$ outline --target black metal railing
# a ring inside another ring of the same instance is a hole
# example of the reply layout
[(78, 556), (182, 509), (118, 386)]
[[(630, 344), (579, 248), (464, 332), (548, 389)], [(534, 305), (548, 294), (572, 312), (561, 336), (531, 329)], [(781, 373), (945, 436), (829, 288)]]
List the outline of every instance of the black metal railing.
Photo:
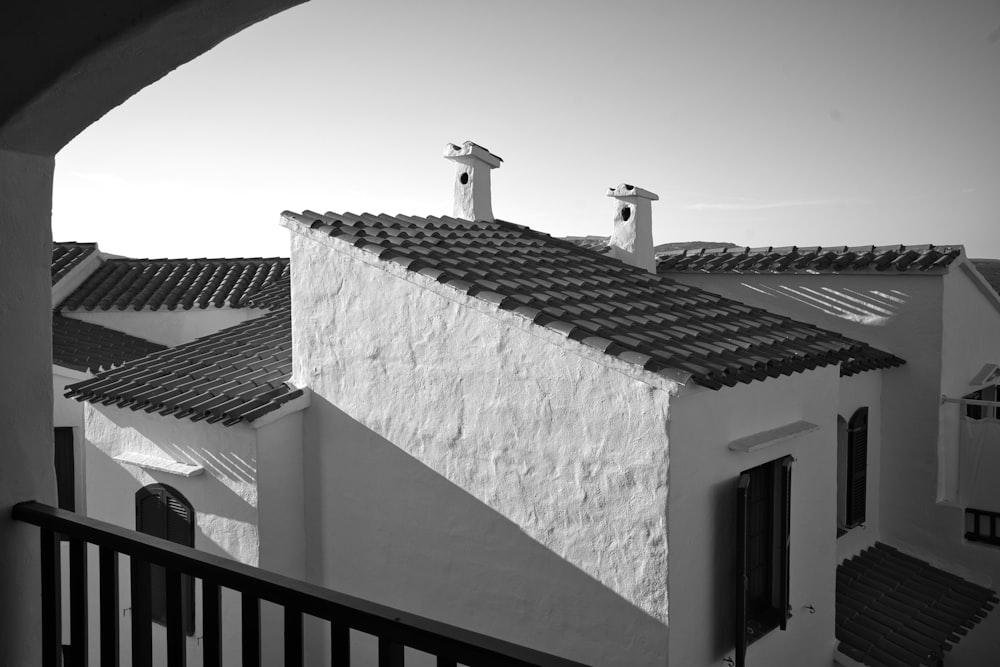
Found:
[(69, 595), (70, 643), (66, 652), (66, 665), (88, 665), (88, 544), (98, 545), (99, 664), (103, 667), (119, 665), (119, 555), (129, 556), (131, 598), (131, 664), (135, 667), (151, 666), (153, 649), (150, 597), (150, 567), (155, 565), (166, 568), (166, 641), (167, 665), (181, 667), (186, 663), (185, 619), (182, 598), (182, 577), (188, 575), (202, 581), (202, 647), (205, 667), (222, 665), (222, 589), (232, 589), (240, 593), (242, 665), (261, 666), (261, 600), (282, 606), (284, 618), (283, 660), (287, 667), (303, 665), (304, 615), (328, 621), (332, 666), (350, 665), (350, 629), (377, 637), (379, 667), (403, 667), (405, 646), (436, 656), (438, 667), (520, 666), (583, 667), (578, 663), (323, 588), (157, 538), (35, 502), (23, 502), (13, 507), (12, 518), (41, 528), (41, 564), (43, 661), (46, 667), (62, 665), (61, 538), (69, 542)]

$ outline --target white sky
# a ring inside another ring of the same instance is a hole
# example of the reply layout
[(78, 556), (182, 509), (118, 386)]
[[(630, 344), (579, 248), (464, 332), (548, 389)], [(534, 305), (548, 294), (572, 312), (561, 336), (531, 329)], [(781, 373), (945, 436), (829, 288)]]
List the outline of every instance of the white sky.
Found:
[(605, 189), (624, 181), (655, 191), (654, 232), (656, 242), (698, 240), (757, 245), (965, 244), (970, 256), (1000, 257), (1000, 3), (995, 0), (682, 0), (667, 2), (383, 0), (314, 0), (252, 27), (136, 95), (76, 138), (57, 157), (53, 221), (55, 240), (96, 241), (108, 252), (140, 257), (288, 256), (287, 232), (276, 225), (282, 209), (450, 215), (454, 165), (440, 157), (445, 143), (475, 140), (506, 160), (493, 175), (493, 212), (499, 217), (557, 235), (609, 234), (613, 210)]

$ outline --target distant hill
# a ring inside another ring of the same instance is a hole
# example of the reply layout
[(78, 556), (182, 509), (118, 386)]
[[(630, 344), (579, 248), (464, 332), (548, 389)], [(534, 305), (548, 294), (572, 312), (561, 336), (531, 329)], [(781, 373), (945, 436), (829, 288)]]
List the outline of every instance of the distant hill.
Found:
[(739, 247), (732, 243), (723, 242), (693, 241), (691, 242), (674, 242), (659, 244), (655, 246), (655, 252), (674, 252), (686, 250), (715, 249), (724, 249), (728, 248)]
[[(734, 244), (726, 242), (691, 241), (693, 242), (670, 242), (656, 245), (654, 249), (655, 253), (672, 252), (677, 252), (685, 250), (720, 249), (739, 247)], [(601, 236), (591, 235), (589, 236), (571, 236), (563, 238), (580, 246), (600, 250), (606, 247), (609, 240), (609, 236)]]
[(971, 261), (979, 272), (989, 283), (998, 294), (1000, 294), (1000, 259), (971, 259)]

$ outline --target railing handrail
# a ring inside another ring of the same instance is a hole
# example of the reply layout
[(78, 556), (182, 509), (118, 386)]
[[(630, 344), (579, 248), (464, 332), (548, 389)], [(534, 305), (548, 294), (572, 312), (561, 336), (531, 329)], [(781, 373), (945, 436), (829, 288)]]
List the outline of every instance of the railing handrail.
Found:
[(382, 636), (410, 647), (431, 653), (450, 654), (459, 649), (466, 660), (481, 660), (489, 662), (502, 658), (505, 665), (535, 665), (549, 667), (586, 667), (580, 663), (335, 591), (199, 550), (34, 501), (17, 503), (12, 510), (12, 518), (68, 537), (94, 544), (190, 575), (281, 605), (291, 607), (318, 618), (339, 621), (359, 631)]

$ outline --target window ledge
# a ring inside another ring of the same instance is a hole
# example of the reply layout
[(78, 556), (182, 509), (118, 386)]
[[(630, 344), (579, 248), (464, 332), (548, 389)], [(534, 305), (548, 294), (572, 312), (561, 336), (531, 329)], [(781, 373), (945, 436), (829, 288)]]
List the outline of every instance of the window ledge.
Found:
[(733, 451), (748, 453), (769, 447), (816, 430), (820, 427), (807, 421), (798, 421), (777, 428), (763, 431), (741, 438), (732, 441), (728, 444), (728, 448)]
[(133, 465), (149, 470), (153, 470), (172, 474), (184, 477), (198, 476), (204, 472), (204, 468), (199, 465), (185, 463), (173, 460), (134, 453), (125, 453), (114, 457), (115, 461), (126, 464)]

